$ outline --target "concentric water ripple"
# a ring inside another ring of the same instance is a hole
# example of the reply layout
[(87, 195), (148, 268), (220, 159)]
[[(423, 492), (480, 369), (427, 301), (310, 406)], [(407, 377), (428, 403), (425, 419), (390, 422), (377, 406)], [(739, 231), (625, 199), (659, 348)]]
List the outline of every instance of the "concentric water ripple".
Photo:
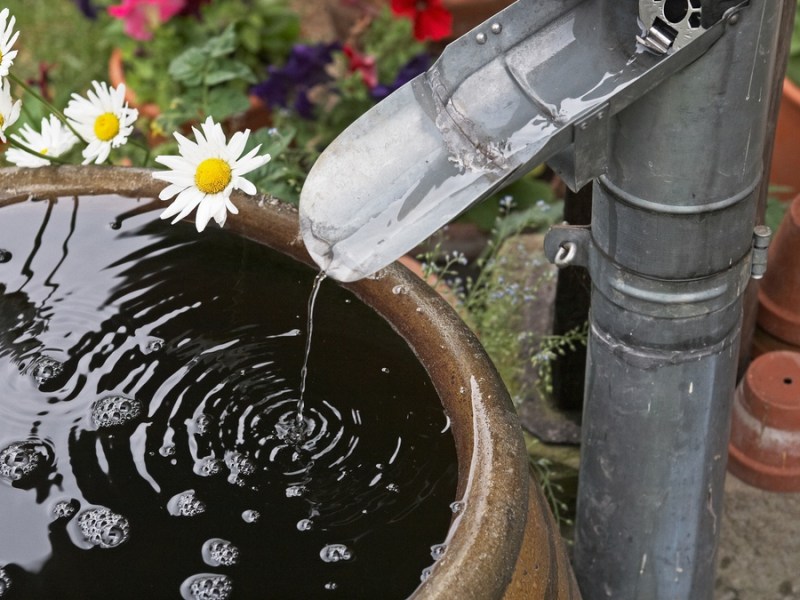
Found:
[(305, 336), (306, 305), (314, 273), (259, 246), (214, 229), (199, 236), (190, 225), (169, 226), (146, 209), (148, 202), (128, 199), (67, 198), (56, 201), (28, 201), (0, 209), (0, 239), (8, 260), (0, 263), (0, 507), (0, 577), (6, 598), (53, 598), (69, 589), (82, 598), (205, 597), (267, 598), (406, 597), (432, 562), (431, 548), (445, 540), (455, 493), (455, 455), (445, 418), (428, 378), (405, 345), (384, 322), (331, 282), (324, 283), (317, 305), (302, 425), (296, 414)]

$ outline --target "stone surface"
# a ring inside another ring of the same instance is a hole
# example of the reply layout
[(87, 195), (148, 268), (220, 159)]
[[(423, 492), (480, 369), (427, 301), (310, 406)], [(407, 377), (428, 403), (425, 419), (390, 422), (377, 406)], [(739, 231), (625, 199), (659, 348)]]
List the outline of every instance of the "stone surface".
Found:
[(800, 493), (779, 493), (763, 491), (747, 485), (729, 474), (726, 481), (725, 502), (717, 561), (717, 574), (715, 600), (800, 600)]

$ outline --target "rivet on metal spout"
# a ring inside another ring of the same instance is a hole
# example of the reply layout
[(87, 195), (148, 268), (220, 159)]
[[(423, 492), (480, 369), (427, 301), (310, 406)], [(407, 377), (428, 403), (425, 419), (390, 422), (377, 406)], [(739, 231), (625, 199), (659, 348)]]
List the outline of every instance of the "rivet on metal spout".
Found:
[(767, 271), (767, 256), (772, 234), (771, 229), (765, 225), (759, 225), (754, 228), (753, 239), (753, 245), (751, 263), (751, 278), (756, 279), (761, 279)]

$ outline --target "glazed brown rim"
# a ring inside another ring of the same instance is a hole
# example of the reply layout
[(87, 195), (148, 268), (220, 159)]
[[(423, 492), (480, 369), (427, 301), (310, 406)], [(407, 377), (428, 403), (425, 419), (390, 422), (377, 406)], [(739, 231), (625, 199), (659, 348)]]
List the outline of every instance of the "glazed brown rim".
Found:
[[(430, 577), (413, 592), (412, 599), (485, 599), (502, 597), (512, 577), (528, 517), (529, 479), (527, 456), (516, 413), (507, 392), (491, 362), (475, 336), (440, 296), (397, 262), (379, 272), (376, 277), (343, 285), (378, 313), (405, 339), (428, 373), (449, 417), (456, 445), (459, 471), (458, 496), (465, 508), (453, 519), (444, 556), (437, 562)], [(154, 179), (148, 169), (94, 166), (57, 166), (37, 168), (0, 168), (0, 206), (32, 197), (117, 194), (129, 197), (156, 198), (165, 184)], [(228, 218), (225, 228), (308, 264), (313, 266), (299, 235), (297, 210), (270, 196), (249, 197), (235, 192), (232, 198), (241, 212)], [(536, 513), (548, 514), (547, 507), (537, 507)], [(402, 285), (403, 293), (392, 293)]]

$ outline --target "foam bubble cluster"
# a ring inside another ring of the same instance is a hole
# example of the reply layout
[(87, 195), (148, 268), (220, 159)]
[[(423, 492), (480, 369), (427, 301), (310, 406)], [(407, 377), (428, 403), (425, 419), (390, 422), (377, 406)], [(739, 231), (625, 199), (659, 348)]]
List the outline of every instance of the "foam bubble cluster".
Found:
[(46, 457), (40, 446), (32, 442), (13, 442), (0, 451), (0, 478), (10, 482), (14, 482), (22, 480), (29, 477), (42, 467), (46, 462)]
[(219, 538), (213, 538), (208, 540), (203, 544), (202, 551), (202, 555), (205, 562), (211, 566), (222, 566), (229, 567), (237, 564), (239, 559), (239, 549), (229, 541)]
[(142, 412), (142, 407), (141, 402), (135, 399), (112, 395), (104, 397), (95, 401), (91, 407), (91, 417), (96, 427), (101, 428), (112, 427), (122, 425), (139, 417)]
[(231, 595), (233, 591), (233, 585), (231, 580), (227, 576), (218, 574), (199, 574), (190, 577), (183, 582), (180, 589), (181, 597), (185, 600), (227, 600)]
[(177, 494), (170, 499), (167, 504), (167, 509), (170, 514), (174, 516), (180, 516), (191, 517), (199, 515), (205, 512), (207, 506), (196, 495), (194, 490), (189, 490)]
[(221, 471), (222, 465), (222, 461), (211, 456), (207, 456), (198, 460), (194, 465), (193, 470), (195, 474), (205, 477), (216, 475)]
[(327, 563), (333, 563), (351, 560), (353, 556), (352, 552), (345, 544), (327, 544), (320, 552), (320, 558)]
[(55, 519), (69, 519), (76, 513), (79, 505), (77, 501), (73, 499), (74, 500), (60, 501), (55, 504), (52, 509), (52, 514)]
[(40, 386), (56, 377), (63, 371), (63, 367), (62, 363), (48, 356), (40, 356), (34, 360), (29, 369), (29, 373)]
[(78, 524), (81, 532), (86, 541), (95, 546), (106, 549), (116, 547), (128, 540), (130, 533), (129, 523), (126, 518), (104, 507), (99, 507), (83, 511), (78, 517)]

